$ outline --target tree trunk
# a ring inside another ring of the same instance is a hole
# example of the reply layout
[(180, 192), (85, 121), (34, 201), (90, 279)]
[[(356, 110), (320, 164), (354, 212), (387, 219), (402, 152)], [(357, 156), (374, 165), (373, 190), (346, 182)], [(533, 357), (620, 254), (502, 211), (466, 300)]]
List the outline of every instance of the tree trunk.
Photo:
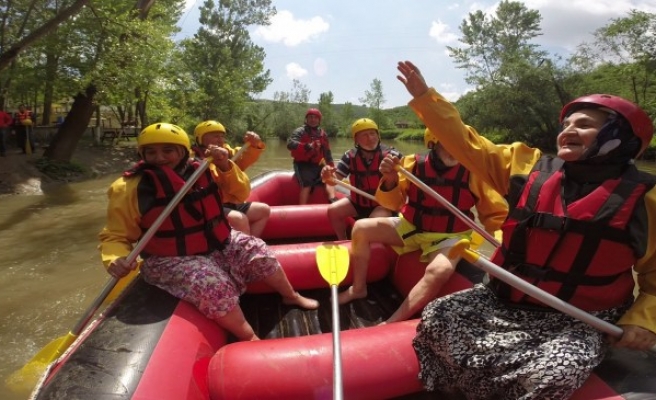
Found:
[(64, 121), (51, 141), (49, 146), (44, 155), (47, 159), (64, 162), (70, 162), (70, 161), (79, 141), (87, 129), (91, 118), (95, 109), (94, 98), (97, 90), (95, 86), (91, 85), (86, 88), (85, 93), (79, 93), (74, 97), (74, 101), (70, 110)]
[(50, 125), (54, 88), (54, 83), (56, 79), (58, 62), (59, 57), (56, 54), (47, 54), (45, 70), (46, 76), (46, 82), (44, 90), (43, 109), (41, 124), (44, 125)]

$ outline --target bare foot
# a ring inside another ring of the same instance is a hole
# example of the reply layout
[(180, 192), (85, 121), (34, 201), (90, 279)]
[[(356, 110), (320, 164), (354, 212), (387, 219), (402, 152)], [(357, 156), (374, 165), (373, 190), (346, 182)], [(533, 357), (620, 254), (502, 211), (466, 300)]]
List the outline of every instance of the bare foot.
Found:
[(302, 308), (313, 310), (319, 308), (319, 302), (316, 300), (308, 298), (302, 296), (296, 291), (294, 297), (283, 297), (283, 304), (290, 305), (296, 305)]
[(341, 305), (346, 304), (356, 299), (364, 298), (368, 295), (367, 294), (366, 288), (363, 292), (355, 292), (352, 285), (347, 290), (340, 293), (339, 292), (338, 299), (338, 303)]

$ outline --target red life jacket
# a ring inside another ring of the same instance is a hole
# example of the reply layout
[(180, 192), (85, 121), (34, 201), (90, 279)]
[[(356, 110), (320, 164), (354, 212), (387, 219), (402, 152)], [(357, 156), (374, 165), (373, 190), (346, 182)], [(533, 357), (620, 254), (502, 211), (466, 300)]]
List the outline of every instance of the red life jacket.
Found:
[[(412, 173), (419, 179), (443, 197), (470, 218), (474, 218), (471, 208), (475, 206), (476, 200), (469, 188), (469, 171), (460, 164), (449, 168), (442, 172), (438, 172), (434, 167), (436, 155), (431, 151), (426, 154), (415, 154), (416, 161)], [(418, 231), (449, 233), (463, 232), (472, 230), (450, 211), (436, 200), (425, 193), (415, 185), (410, 185), (408, 192), (408, 201), (402, 208), (401, 212), (406, 219), (415, 225)]]
[[(326, 133), (321, 127), (311, 128), (306, 125), (304, 127), (298, 128), (295, 133), (299, 133), (299, 130), (303, 130), (299, 137), (300, 144), (295, 148), (290, 150), (293, 158), (295, 162), (310, 162), (318, 165), (324, 157), (324, 150), (329, 148), (328, 138)], [(319, 148), (308, 150), (305, 146), (314, 142), (319, 142), (321, 146)]]
[[(216, 250), (222, 250), (229, 241), (231, 229), (224, 214), (218, 185), (212, 178), (210, 170), (204, 172), (190, 190), (164, 221), (159, 229), (143, 250), (142, 256), (156, 255), (161, 256), (176, 256), (206, 254)], [(191, 175), (199, 166), (199, 162), (192, 162), (186, 167), (184, 178), (168, 167), (158, 168), (142, 163), (124, 174), (128, 176), (137, 173), (144, 173), (139, 186), (139, 206), (147, 208), (142, 211), (141, 227), (144, 232), (150, 227)], [(154, 189), (154, 197), (151, 190), (143, 190), (143, 185), (148, 185), (149, 189)]]
[[(398, 154), (397, 150), (381, 144), (375, 151), (371, 162), (367, 164), (362, 152), (356, 148), (350, 149), (348, 153), (349, 159), (349, 181), (352, 186), (370, 194), (374, 196), (378, 186), (382, 175), (379, 171), (379, 167), (382, 160), (387, 154), (394, 153)], [(354, 203), (364, 207), (375, 207), (380, 204), (371, 200), (352, 191), (350, 197)]]
[[(634, 286), (632, 267), (639, 257), (633, 245), (638, 241), (627, 227), (636, 206), (654, 185), (654, 181), (631, 166), (620, 178), (607, 180), (587, 195), (566, 205), (561, 195), (562, 160), (543, 157), (533, 169), (516, 200), (509, 202), (511, 211), (508, 218), (502, 227), (504, 238), (511, 238), (494, 254), (493, 261), (527, 281), (573, 305), (587, 311), (602, 310), (620, 306), (632, 299)], [(490, 286), (501, 299), (514, 303), (533, 305), (543, 305), (537, 300), (533, 299), (495, 278), (491, 278)]]
[(32, 121), (32, 115), (31, 111), (27, 110), (23, 111), (24, 112), (17, 111), (15, 115), (16, 115), (16, 123), (19, 125), (25, 125), (24, 121), (28, 120)]

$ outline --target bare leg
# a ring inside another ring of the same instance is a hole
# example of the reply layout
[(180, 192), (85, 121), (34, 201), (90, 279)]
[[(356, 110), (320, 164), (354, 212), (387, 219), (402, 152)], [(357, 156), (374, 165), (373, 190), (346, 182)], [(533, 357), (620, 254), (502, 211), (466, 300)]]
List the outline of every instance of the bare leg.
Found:
[(307, 187), (302, 187), (300, 190), (299, 205), (304, 205), (308, 203), (311, 187), (309, 186)]
[(336, 194), (335, 187), (331, 185), (325, 184), (325, 190), (329, 200), (330, 200), (336, 197)]
[(435, 298), (444, 284), (450, 277), (454, 271), (459, 259), (450, 259), (443, 253), (449, 250), (447, 248), (430, 254), (429, 257), (430, 261), (422, 278), (411, 290), (399, 308), (384, 323), (389, 323), (406, 320), (414, 315)]
[(245, 215), (248, 217), (248, 221), (250, 225), (250, 234), (256, 237), (260, 237), (265, 227), (267, 222), (270, 215), (270, 208), (267, 204), (259, 202), (252, 202), (250, 207)]
[(345, 304), (353, 300), (366, 297), (367, 293), (366, 279), (370, 255), (370, 249), (371, 243), (376, 242), (397, 246), (402, 246), (403, 242), (398, 234), (391, 218), (367, 218), (356, 221), (352, 233), (351, 260), (353, 264), (353, 283), (347, 290), (340, 293), (338, 300), (339, 304)]
[(252, 327), (246, 320), (240, 307), (237, 305), (229, 312), (224, 316), (214, 320), (217, 324), (231, 333), (236, 336), (239, 341), (250, 341), (259, 340)]
[(346, 223), (345, 219), (352, 216), (355, 216), (356, 210), (347, 198), (343, 198), (329, 206), (327, 211), (328, 217), (339, 241), (340, 240), (347, 240), (346, 227)]
[(293, 289), (282, 268), (278, 268), (275, 273), (266, 278), (264, 281), (282, 295), (284, 304), (291, 305), (295, 305), (307, 309), (316, 309), (320, 306), (317, 300), (307, 298), (302, 296)]
[(227, 216), (228, 221), (231, 227), (236, 230), (240, 231), (246, 234), (250, 234), (250, 228), (247, 216), (241, 212), (236, 210), (231, 210)]

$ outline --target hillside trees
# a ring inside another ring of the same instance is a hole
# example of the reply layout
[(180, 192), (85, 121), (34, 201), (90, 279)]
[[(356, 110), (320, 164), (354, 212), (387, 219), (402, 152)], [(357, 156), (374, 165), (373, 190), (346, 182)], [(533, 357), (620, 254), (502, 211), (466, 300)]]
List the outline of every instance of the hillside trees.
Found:
[(597, 30), (594, 34), (594, 42), (580, 45), (576, 54), (571, 58), (581, 77), (580, 82), (579, 92), (583, 93), (594, 92), (604, 92), (613, 93), (627, 98), (649, 110), (656, 111), (656, 14), (647, 13), (633, 10), (628, 16), (611, 20), (609, 24)]

